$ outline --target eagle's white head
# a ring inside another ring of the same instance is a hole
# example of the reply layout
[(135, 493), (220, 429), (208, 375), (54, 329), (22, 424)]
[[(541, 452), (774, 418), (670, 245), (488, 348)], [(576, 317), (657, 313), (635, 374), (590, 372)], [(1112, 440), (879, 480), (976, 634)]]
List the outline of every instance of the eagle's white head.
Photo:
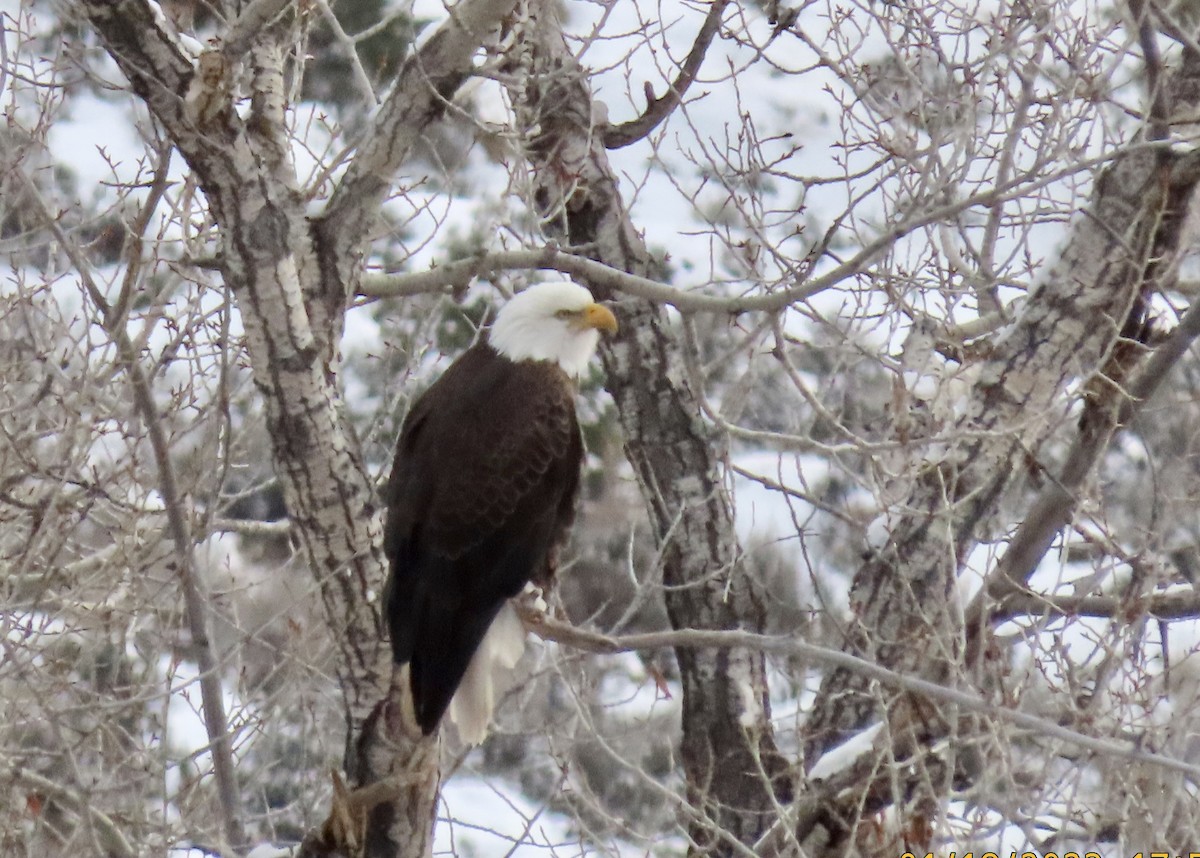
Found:
[(547, 360), (557, 362), (568, 375), (577, 376), (582, 373), (597, 347), (601, 331), (616, 333), (617, 320), (608, 308), (596, 302), (587, 288), (565, 281), (533, 285), (517, 295), (500, 310), (490, 332), (489, 343), (498, 352), (511, 360)]

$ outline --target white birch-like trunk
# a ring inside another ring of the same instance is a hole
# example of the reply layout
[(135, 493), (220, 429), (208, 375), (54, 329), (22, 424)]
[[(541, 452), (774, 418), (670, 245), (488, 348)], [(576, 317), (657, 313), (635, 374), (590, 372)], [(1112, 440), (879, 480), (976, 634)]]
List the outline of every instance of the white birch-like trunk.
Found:
[[(360, 261), (394, 174), (416, 140), (471, 71), (471, 56), (513, 5), (512, 0), (465, 0), (404, 67), (322, 217), (310, 218), (299, 195), (284, 126), (284, 56), (294, 32), (294, 16), (281, 6), (271, 11), (272, 25), (250, 27), (246, 57), (209, 56), (210, 78), (198, 75), (170, 32), (159, 25), (147, 0), (85, 0), (79, 9), (197, 176), (219, 230), (219, 269), (237, 300), (255, 383), (263, 399), (275, 464), (293, 528), (317, 585), (337, 657), (337, 669), (347, 716), (347, 767), (352, 781), (369, 792), (336, 804), (330, 823), (305, 841), (304, 855), (357, 852), (373, 856), (421, 856), (429, 853), (438, 780), (437, 738), (426, 739), (404, 721), (403, 688), (393, 685), (391, 659), (376, 600), (386, 574), (380, 510), (341, 396), (338, 353), (344, 310), (357, 287)], [(251, 73), (251, 110), (244, 120), (232, 109), (229, 65), (244, 58)]]

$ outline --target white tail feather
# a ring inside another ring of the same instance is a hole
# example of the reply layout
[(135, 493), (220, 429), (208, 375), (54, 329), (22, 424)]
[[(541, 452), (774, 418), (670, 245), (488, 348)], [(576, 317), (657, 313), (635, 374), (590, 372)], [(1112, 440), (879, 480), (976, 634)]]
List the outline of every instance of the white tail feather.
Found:
[(497, 699), (507, 688), (512, 672), (524, 652), (525, 629), (512, 605), (506, 602), (477, 649), (449, 706), (448, 717), (456, 726), (460, 739), (467, 744), (479, 744), (485, 739)]

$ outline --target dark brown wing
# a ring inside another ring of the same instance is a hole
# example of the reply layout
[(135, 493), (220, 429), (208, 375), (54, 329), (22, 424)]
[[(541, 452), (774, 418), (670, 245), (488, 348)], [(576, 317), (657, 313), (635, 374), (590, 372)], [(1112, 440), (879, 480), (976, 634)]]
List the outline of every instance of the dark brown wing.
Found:
[(544, 577), (548, 557), (570, 524), (583, 451), (575, 415), (573, 385), (557, 366), (544, 362), (510, 362), (482, 343), (464, 354), (415, 404), (403, 428), (387, 492), (386, 550), (392, 567), (385, 600), (396, 663), (409, 662), (418, 719), (426, 733), (436, 728), (474, 652), (506, 598), (516, 595), (530, 579)]

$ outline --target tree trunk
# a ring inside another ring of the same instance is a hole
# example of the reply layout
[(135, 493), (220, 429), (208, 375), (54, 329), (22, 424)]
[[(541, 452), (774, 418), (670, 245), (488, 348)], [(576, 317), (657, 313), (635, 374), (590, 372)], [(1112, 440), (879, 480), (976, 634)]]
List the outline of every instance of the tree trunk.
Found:
[[(1175, 276), (1182, 232), (1197, 187), (1196, 156), (1134, 143), (1099, 174), (1089, 208), (1077, 218), (1057, 261), (1050, 267), (993, 353), (981, 363), (968, 405), (954, 427), (963, 440), (939, 461), (925, 463), (887, 523), (888, 542), (869, 557), (855, 576), (850, 602), (854, 614), (845, 649), (888, 668), (948, 685), (971, 679), (987, 693), (1005, 656), (989, 650), (992, 599), (1022, 587), (1074, 510), (1075, 496), (1106, 448), (1126, 399), (1125, 386), (1148, 351), (1145, 297)], [(950, 765), (930, 748), (949, 735), (959, 734), (958, 748), (977, 737), (978, 730), (908, 694), (886, 702), (866, 677), (840, 667), (825, 676), (806, 728), (805, 767), (810, 769), (822, 754), (882, 718), (895, 745), (875, 748), (862, 762), (808, 795), (795, 812), (795, 840), (816, 854), (841, 855), (855, 824), (903, 796), (911, 809), (907, 832), (926, 830), (951, 784), (961, 789), (979, 777), (985, 767), (976, 754), (963, 753)], [(985, 586), (984, 593), (964, 612), (954, 587), (967, 557), (982, 540), (998, 537), (1003, 510), (1029, 474), (1050, 481)], [(1054, 426), (1064, 423), (1067, 385), (1075, 382), (1085, 398), (1071, 455), (1061, 469), (1042, 453)], [(882, 760), (910, 757), (921, 760), (903, 787), (877, 773)], [(863, 784), (851, 808), (836, 796), (836, 787)], [(1197, 70), (1195, 57), (1174, 83), (1182, 86)], [(765, 854), (786, 852), (776, 837)]]
[[(348, 817), (305, 843), (309, 855), (362, 849), (373, 857), (429, 854), (438, 774), (437, 742), (404, 723), (401, 688), (388, 688), (393, 668), (376, 601), (385, 577), (381, 516), (339, 388), (339, 345), (345, 308), (357, 289), (361, 259), (395, 172), (420, 134), (470, 72), (472, 54), (513, 5), (512, 0), (463, 0), (449, 20), (408, 61), (321, 219), (307, 218), (285, 132), (284, 48), (294, 42), (298, 23), (283, 3), (272, 25), (255, 30), (244, 58), (210, 50), (200, 60), (197, 74), (170, 33), (160, 27), (147, 0), (86, 0), (80, 10), (196, 175), (219, 231), (219, 270), (233, 291), (243, 324), (254, 380), (263, 399), (275, 462), (291, 522), (318, 587), (334, 647), (347, 720), (346, 767), (354, 782), (365, 788), (382, 781), (392, 786), (334, 807)], [(244, 121), (232, 108), (232, 64), (244, 60), (252, 75), (251, 112)]]
[[(762, 629), (765, 618), (761, 590), (743, 566), (715, 438), (701, 417), (699, 403), (688, 382), (680, 344), (663, 308), (647, 300), (627, 298), (616, 303), (621, 332), (602, 352), (608, 388), (616, 403), (628, 456), (646, 500), (660, 550), (668, 613), (674, 629)], [(533, 177), (533, 201), (550, 235), (619, 270), (650, 278), (659, 272), (628, 216), (593, 117), (593, 104), (584, 74), (567, 47), (551, 4), (532, 1), (519, 12), (515, 40), (529, 50), (529, 66), (515, 69), (511, 91), (520, 129), (538, 129), (526, 151)], [(689, 804), (688, 830), (693, 854), (745, 854), (740, 846), (752, 844), (774, 820), (780, 799), (788, 794), (785, 765), (773, 741), (763, 653), (744, 650), (700, 650), (681, 646), (676, 650), (683, 690), (682, 756)], [(616, 298), (596, 283), (591, 286), (599, 299)]]

